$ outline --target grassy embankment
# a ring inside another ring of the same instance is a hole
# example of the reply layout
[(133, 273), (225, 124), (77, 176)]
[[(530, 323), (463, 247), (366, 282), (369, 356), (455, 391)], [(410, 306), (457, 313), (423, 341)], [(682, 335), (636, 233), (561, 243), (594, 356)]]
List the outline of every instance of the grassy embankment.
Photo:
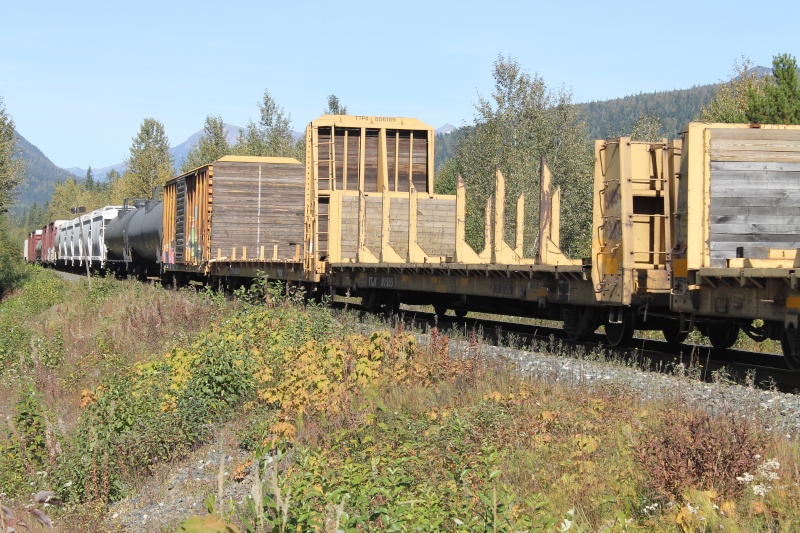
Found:
[(258, 291), (231, 303), (211, 294), (169, 291), (132, 282), (96, 279), (91, 294), (84, 283), (68, 285), (35, 268), (22, 287), (0, 304), (1, 409), (9, 424), (0, 436), (0, 480), (5, 500), (25, 504), (38, 489), (53, 489), (68, 502), (64, 509), (48, 509), (59, 531), (101, 530), (104, 507), (142, 484), (156, 465), (179, 459), (223, 429), (236, 431), (241, 446), (252, 451), (259, 478), (247, 506), (208, 498), (215, 516), (195, 518), (184, 526), (203, 521), (207, 531), (226, 530), (223, 524), (261, 531), (345, 530), (496, 531), (792, 531), (800, 527), (800, 450), (794, 440), (764, 430), (771, 420), (749, 420), (686, 410), (680, 387), (669, 400), (656, 403), (615, 383), (577, 387), (547, 378), (522, 378), (510, 364), (485, 358), (478, 339), (461, 339), (457, 358), (449, 348), (454, 341), (434, 332), (422, 344), (400, 328), (364, 334), (357, 315), (302, 305), (273, 291), (271, 307), (246, 301), (264, 299)]

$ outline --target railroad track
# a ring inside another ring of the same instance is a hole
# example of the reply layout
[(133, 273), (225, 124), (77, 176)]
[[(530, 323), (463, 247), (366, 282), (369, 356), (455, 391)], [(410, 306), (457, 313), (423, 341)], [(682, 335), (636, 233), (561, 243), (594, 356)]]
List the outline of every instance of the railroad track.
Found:
[[(476, 335), (485, 341), (514, 348), (541, 350), (549, 352), (563, 352), (565, 356), (580, 357), (588, 353), (598, 352), (608, 360), (623, 360), (643, 371), (660, 372), (667, 374), (687, 372), (704, 381), (726, 380), (734, 383), (794, 393), (800, 391), (800, 372), (789, 370), (782, 355), (736, 350), (716, 350), (709, 346), (691, 344), (671, 345), (665, 341), (635, 337), (627, 348), (608, 347), (603, 334), (593, 334), (583, 341), (575, 342), (568, 340), (562, 329), (540, 325), (525, 324), (485, 318), (471, 318), (459, 319), (450, 315), (439, 320), (434, 313), (406, 310), (401, 310), (401, 318), (411, 326), (426, 325), (431, 328), (435, 326), (444, 331), (456, 331), (462, 336)], [(362, 309), (359, 305), (347, 304), (352, 309)]]

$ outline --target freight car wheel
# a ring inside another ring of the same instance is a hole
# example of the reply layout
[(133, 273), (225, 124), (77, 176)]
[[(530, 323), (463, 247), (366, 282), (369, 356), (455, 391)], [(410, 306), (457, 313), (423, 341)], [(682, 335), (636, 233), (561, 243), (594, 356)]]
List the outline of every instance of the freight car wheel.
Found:
[(391, 291), (386, 295), (385, 300), (383, 304), (383, 313), (386, 318), (390, 318), (391, 316), (399, 314), (401, 301), (399, 292)]
[(365, 293), (362, 297), (362, 305), (365, 310), (369, 313), (374, 314), (378, 312), (380, 308), (380, 304), (377, 292), (372, 290)]
[(573, 342), (580, 340), (584, 338), (595, 330), (597, 326), (595, 320), (593, 312), (589, 309), (576, 306), (563, 306), (561, 309), (561, 315), (563, 322), (563, 329), (568, 339)]
[(676, 320), (670, 322), (662, 328), (662, 333), (667, 343), (672, 346), (676, 346), (684, 342), (688, 336), (688, 332), (680, 332), (680, 322)]
[(781, 344), (786, 363), (791, 370), (800, 371), (800, 331), (792, 325), (787, 328), (784, 328), (781, 337)]
[(733, 346), (738, 338), (740, 330), (739, 326), (731, 321), (718, 320), (708, 322), (706, 327), (709, 340), (713, 348), (719, 350), (726, 350)]
[(459, 319), (463, 319), (467, 316), (468, 312), (467, 310), (463, 309), (455, 309), (454, 311), (457, 318)]

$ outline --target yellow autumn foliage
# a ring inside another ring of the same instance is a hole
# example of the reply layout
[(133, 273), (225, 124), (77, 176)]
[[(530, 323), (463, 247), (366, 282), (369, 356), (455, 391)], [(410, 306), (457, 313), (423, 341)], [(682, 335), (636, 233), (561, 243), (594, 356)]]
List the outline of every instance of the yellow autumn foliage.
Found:
[(302, 413), (324, 409), (335, 413), (341, 410), (341, 401), (352, 389), (404, 380), (408, 373), (407, 367), (416, 346), (413, 336), (405, 333), (394, 335), (387, 331), (378, 331), (368, 337), (354, 333), (342, 339), (332, 339), (324, 343), (311, 339), (299, 346), (287, 346), (281, 357), (268, 359), (269, 355), (261, 356), (256, 374), (258, 396), (262, 401), (280, 408), (284, 413)]

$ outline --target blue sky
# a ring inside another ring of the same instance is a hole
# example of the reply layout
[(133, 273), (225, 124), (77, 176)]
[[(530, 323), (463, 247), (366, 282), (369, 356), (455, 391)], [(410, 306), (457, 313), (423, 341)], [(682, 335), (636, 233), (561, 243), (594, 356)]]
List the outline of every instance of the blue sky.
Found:
[(102, 167), (123, 161), (144, 117), (160, 119), (173, 146), (201, 128), (207, 114), (221, 115), (226, 122), (242, 126), (251, 118), (258, 120), (258, 104), (266, 88), (290, 116), (297, 132), (324, 110), (328, 94), (336, 94), (352, 114), (414, 116), (436, 127), (471, 123), (478, 94), (490, 96), (493, 84), (492, 63), (501, 54), (515, 58), (530, 74), (538, 73), (551, 88), (567, 87), (576, 102), (607, 99), (645, 92), (685, 88), (729, 79), (735, 60), (743, 56), (767, 67), (776, 53), (800, 54), (797, 26), (800, 2), (724, 2), (442, 1), (430, 0), (326, 2), (307, 1), (215, 2), (138, 1), (70, 2), (11, 0), (1, 7), (3, 30), (0, 34), (0, 95), (19, 132), (61, 167)]

